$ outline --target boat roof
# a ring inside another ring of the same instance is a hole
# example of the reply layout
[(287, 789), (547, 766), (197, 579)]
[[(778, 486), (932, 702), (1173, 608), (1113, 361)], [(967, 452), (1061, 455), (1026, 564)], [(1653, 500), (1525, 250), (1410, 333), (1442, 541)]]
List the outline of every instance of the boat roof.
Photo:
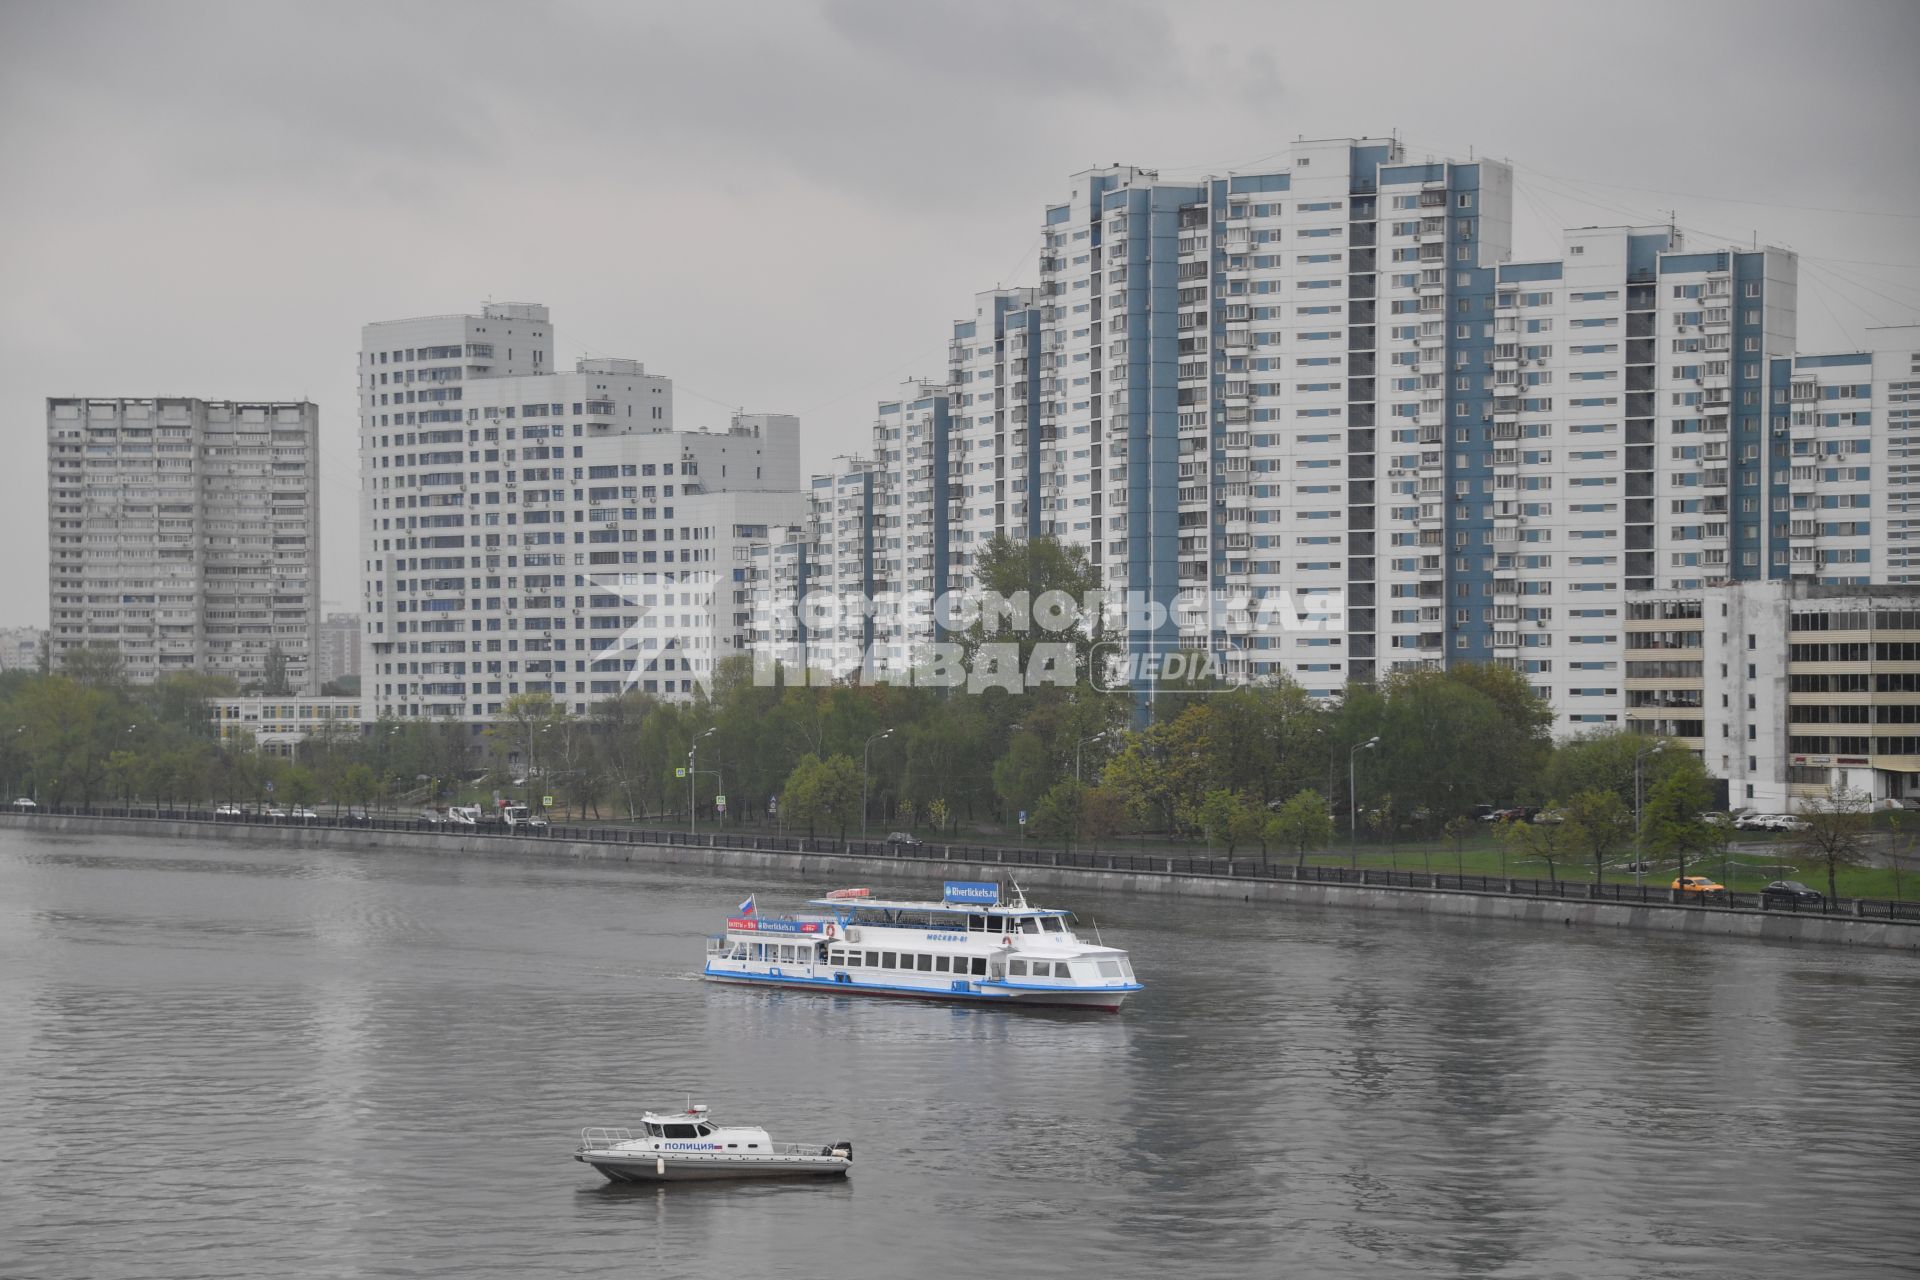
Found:
[(808, 900), (807, 905), (838, 910), (848, 908), (874, 908), (884, 910), (924, 911), (958, 915), (984, 914), (988, 913), (1019, 916), (1048, 916), (1063, 917), (1072, 913), (1059, 909), (1045, 909), (1017, 904), (997, 904), (864, 898), (821, 898)]

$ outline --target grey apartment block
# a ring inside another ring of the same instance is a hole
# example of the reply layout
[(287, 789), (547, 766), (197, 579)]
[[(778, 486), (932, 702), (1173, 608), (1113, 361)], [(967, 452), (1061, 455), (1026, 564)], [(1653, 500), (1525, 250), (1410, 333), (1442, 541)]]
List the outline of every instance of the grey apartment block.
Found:
[(315, 686), (319, 591), (318, 410), (311, 402), (242, 402), (163, 397), (150, 399), (50, 398), (47, 403), (50, 560), (50, 648), (55, 670), (68, 653), (94, 643), (118, 646), (129, 678), (143, 684), (165, 674), (186, 671), (231, 675), (245, 684), (261, 680), (276, 647), (285, 657), (291, 690), (310, 693)]

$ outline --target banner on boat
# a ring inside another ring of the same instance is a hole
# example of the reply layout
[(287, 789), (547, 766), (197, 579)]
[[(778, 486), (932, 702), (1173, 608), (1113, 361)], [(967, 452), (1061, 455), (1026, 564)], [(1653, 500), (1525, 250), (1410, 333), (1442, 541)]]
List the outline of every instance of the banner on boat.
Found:
[(951, 904), (956, 903), (994, 905), (999, 902), (1000, 888), (998, 882), (957, 882), (949, 881), (944, 883), (944, 901)]
[(820, 932), (823, 926), (820, 921), (802, 921), (759, 918), (732, 918), (727, 921), (728, 929), (733, 931), (798, 934), (814, 934)]

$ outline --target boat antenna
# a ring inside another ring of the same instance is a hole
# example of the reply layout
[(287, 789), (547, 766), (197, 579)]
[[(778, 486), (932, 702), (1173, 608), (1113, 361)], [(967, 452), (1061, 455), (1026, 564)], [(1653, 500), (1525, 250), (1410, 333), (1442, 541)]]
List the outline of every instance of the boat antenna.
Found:
[(1104, 946), (1103, 940), (1100, 934), (1097, 917), (1091, 918), (1096, 932), (1096, 944)]
[(1023, 908), (1028, 906), (1023, 887), (1010, 876), (1009, 881), (1017, 900), (1013, 905)]

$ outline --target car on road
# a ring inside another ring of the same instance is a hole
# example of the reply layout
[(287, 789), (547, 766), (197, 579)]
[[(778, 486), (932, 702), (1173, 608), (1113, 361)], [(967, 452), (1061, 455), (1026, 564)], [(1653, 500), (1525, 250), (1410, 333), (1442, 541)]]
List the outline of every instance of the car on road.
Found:
[(318, 814), (309, 807), (297, 806), (288, 813), (291, 819), (301, 821), (311, 821), (318, 819)]
[(38, 807), (37, 803), (30, 798), (23, 797), (16, 799), (13, 803), (13, 807), (17, 810), (27, 811), (37, 809)]
[(216, 818), (223, 818), (236, 819), (245, 817), (244, 812), (239, 806), (229, 803), (216, 806), (214, 813)]
[(1790, 832), (1804, 831), (1808, 825), (1803, 819), (1784, 814), (1742, 814), (1735, 818), (1733, 824), (1736, 829), (1747, 831)]
[(365, 824), (371, 822), (371, 815), (367, 809), (355, 807), (348, 807), (341, 816), (344, 822), (359, 824)]
[(285, 820), (288, 816), (286, 811), (276, 806), (270, 805), (261, 810), (261, 815), (271, 820)]
[(1802, 882), (1786, 880), (1777, 880), (1768, 884), (1762, 891), (1763, 903), (1768, 906), (1783, 905), (1824, 905), (1825, 898), (1822, 893), (1807, 886)]
[(1686, 895), (1707, 898), (1724, 896), (1726, 891), (1724, 886), (1705, 876), (1684, 876), (1675, 879), (1669, 887)]
[(890, 848), (917, 849), (923, 847), (924, 841), (910, 833), (897, 831), (887, 834), (886, 843)]
[(417, 818), (422, 822), (432, 826), (444, 825), (447, 821), (446, 815), (436, 810), (430, 809), (422, 809)]

